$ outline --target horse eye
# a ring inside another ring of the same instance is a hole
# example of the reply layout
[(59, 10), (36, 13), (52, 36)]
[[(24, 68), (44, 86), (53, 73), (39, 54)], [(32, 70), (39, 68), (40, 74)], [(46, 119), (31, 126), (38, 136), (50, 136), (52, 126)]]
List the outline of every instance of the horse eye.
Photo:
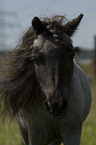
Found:
[(41, 65), (39, 64), (44, 65), (45, 63), (45, 59), (43, 54), (37, 54), (39, 55), (35, 55), (33, 58), (34, 63), (38, 65)]

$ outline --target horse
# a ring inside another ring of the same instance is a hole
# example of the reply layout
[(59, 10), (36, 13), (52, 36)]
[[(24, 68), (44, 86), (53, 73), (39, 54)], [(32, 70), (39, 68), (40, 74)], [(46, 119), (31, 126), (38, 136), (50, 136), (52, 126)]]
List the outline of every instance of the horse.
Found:
[(72, 42), (71, 37), (76, 30), (84, 14), (80, 14), (79, 16), (69, 22), (64, 16), (57, 15), (51, 18), (44, 18), (34, 17), (32, 20), (32, 25), (23, 36), (21, 41), (18, 45), (12, 52), (9, 56), (6, 62), (6, 70), (4, 75), (4, 80), (1, 84), (0, 91), (3, 104), (4, 108), (5, 115), (9, 116), (11, 115), (16, 121), (18, 125), (23, 142), (26, 145), (60, 145), (62, 142), (65, 145), (80, 145), (80, 141), (82, 129), (82, 125), (88, 114), (90, 110), (91, 102), (91, 93), (88, 81), (86, 75), (76, 63), (75, 60), (75, 55), (78, 50), (75, 46), (74, 48)]

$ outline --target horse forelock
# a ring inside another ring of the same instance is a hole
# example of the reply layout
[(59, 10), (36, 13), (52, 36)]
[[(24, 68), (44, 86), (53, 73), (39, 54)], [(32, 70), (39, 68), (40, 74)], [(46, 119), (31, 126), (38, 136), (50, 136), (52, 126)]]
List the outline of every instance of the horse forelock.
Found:
[[(32, 56), (33, 45), (34, 41), (37, 37), (32, 27), (30, 27), (27, 32), (26, 32), (22, 38), (22, 42), (14, 49), (11, 55), (7, 60), (7, 67), (6, 65), (7, 72), (5, 69), (6, 75), (5, 73), (5, 78), (4, 82), (2, 82), (1, 86), (2, 100), (3, 100), (5, 105), (5, 109), (9, 110), (10, 113), (10, 107), (15, 115), (17, 113), (19, 109), (24, 109), (28, 107), (30, 105), (28, 104), (34, 105), (36, 99), (40, 98), (42, 93), (38, 82), (35, 74), (34, 63), (31, 58)], [(57, 42), (59, 39), (59, 43), (63, 42), (62, 45), (65, 45), (60, 36), (61, 33), (63, 29), (63, 20), (67, 20), (63, 17), (60, 16), (56, 17), (51, 18), (53, 19), (46, 18), (41, 21), (48, 27), (48, 28), (53, 34), (53, 35)], [(66, 47), (69, 47), (69, 43), (68, 46)], [(57, 36), (54, 35), (57, 34)], [(53, 30), (54, 32), (51, 31)]]

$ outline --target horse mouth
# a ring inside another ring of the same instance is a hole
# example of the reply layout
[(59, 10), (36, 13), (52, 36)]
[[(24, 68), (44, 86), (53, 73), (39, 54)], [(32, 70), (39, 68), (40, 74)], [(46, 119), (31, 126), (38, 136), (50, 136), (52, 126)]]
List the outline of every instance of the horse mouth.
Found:
[(63, 119), (65, 117), (66, 113), (64, 113), (60, 115), (56, 115), (49, 113), (52, 118), (55, 119)]

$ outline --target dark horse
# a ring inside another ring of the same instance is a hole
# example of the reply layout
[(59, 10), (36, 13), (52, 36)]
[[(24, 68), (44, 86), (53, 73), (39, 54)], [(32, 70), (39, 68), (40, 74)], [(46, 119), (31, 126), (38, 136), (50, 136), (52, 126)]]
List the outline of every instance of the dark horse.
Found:
[(77, 18), (72, 20), (73, 21), (66, 22), (64, 17), (60, 16), (56, 16), (52, 18), (45, 18), (41, 20), (37, 17), (34, 17), (32, 21), (32, 25), (24, 35), (20, 44), (13, 51), (10, 57), (7, 61), (7, 68), (4, 81), (1, 85), (1, 97), (5, 106), (4, 110), (7, 110), (15, 119), (19, 127), (22, 138), (25, 145), (60, 145), (62, 141), (66, 145), (80, 145), (80, 141), (82, 126), (83, 122), (89, 113), (91, 101), (91, 95), (89, 85), (86, 77), (82, 70), (76, 65), (74, 58), (75, 53), (77, 50), (72, 44), (71, 37), (75, 31), (79, 24), (83, 16), (81, 13)]

